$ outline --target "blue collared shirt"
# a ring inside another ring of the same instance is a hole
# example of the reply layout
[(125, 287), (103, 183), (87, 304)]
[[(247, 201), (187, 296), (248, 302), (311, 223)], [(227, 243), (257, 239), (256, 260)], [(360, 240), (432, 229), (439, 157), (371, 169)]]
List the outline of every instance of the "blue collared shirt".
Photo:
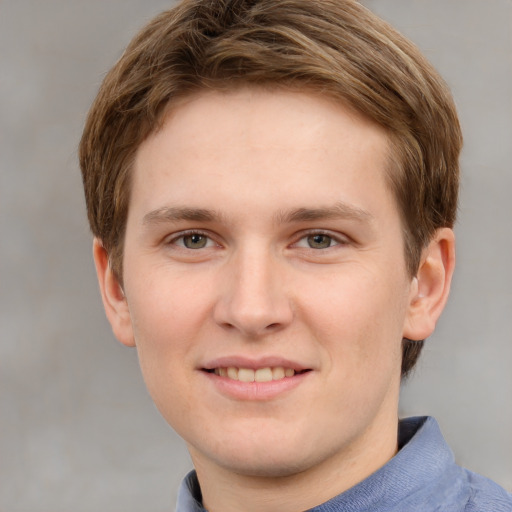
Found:
[[(471, 472), (456, 465), (453, 454), (443, 438), (436, 420), (430, 417), (418, 417), (399, 421), (399, 452), (387, 464), (358, 484), (328, 501), (311, 509), (312, 512), (512, 512), (512, 496), (491, 480)], [(183, 481), (178, 496), (176, 512), (206, 512), (201, 503), (201, 492), (195, 472), (191, 471)]]

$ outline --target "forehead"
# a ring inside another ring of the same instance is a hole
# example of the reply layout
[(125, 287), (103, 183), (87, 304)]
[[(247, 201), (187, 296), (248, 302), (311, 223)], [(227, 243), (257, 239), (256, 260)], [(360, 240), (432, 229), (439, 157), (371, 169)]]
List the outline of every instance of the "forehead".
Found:
[[(132, 199), (146, 210), (188, 198), (188, 202), (199, 202), (198, 206), (216, 209), (221, 205), (245, 201), (249, 192), (250, 200), (285, 208), (299, 206), (293, 202), (337, 202), (360, 189), (368, 188), (370, 178), (372, 188), (388, 194), (385, 175), (388, 150), (388, 139), (383, 129), (344, 105), (311, 93), (248, 88), (225, 92), (210, 91), (198, 93), (184, 99), (167, 112), (161, 128), (147, 138), (137, 151), (134, 168)], [(306, 207), (319, 205), (301, 204)]]
[[(230, 89), (214, 90), (201, 90), (181, 97), (171, 103), (164, 111), (161, 125), (148, 138), (157, 138), (162, 130), (167, 128), (167, 135), (171, 132), (182, 139), (180, 144), (186, 147), (200, 136), (205, 143), (208, 139), (216, 141), (220, 137), (224, 137), (227, 144), (230, 135), (245, 136), (247, 141), (260, 144), (265, 143), (266, 149), (281, 144), (294, 144), (298, 146), (303, 142), (312, 143), (312, 136), (326, 130), (341, 133), (340, 129), (349, 125), (356, 130), (365, 130), (369, 142), (386, 139), (386, 130), (345, 102), (308, 89), (290, 89), (285, 87), (241, 85)], [(343, 135), (346, 139), (351, 131), (346, 131)], [(331, 144), (333, 150), (340, 144)], [(326, 145), (334, 140), (324, 140)], [(287, 136), (293, 132), (293, 140)]]

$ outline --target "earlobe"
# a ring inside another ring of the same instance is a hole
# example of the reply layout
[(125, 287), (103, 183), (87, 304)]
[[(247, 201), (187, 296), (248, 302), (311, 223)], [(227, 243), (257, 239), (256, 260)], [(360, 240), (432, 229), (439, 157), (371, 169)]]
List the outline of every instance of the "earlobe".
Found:
[(422, 340), (431, 335), (446, 303), (448, 297), (455, 264), (455, 239), (453, 231), (448, 228), (442, 228), (437, 230), (429, 245), (423, 250), (420, 264), (417, 275), (412, 282), (409, 305), (405, 323), (403, 337), (412, 340)]
[(93, 244), (93, 255), (101, 294), (106, 315), (110, 323), (115, 336), (122, 343), (127, 346), (135, 346), (131, 318), (126, 298), (118, 279), (112, 271), (109, 261), (108, 255), (100, 240), (95, 238)]

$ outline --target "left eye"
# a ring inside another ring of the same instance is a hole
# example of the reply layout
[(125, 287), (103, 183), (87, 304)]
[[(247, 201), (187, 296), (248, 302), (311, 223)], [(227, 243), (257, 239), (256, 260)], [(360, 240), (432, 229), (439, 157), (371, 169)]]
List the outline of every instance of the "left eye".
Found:
[(332, 237), (326, 234), (319, 233), (313, 234), (303, 237), (296, 245), (299, 247), (305, 247), (313, 249), (325, 249), (339, 244), (339, 242)]
[(178, 245), (180, 245), (188, 249), (200, 249), (211, 246), (213, 242), (209, 237), (203, 234), (199, 233), (193, 233), (189, 234), (183, 235), (173, 241)]

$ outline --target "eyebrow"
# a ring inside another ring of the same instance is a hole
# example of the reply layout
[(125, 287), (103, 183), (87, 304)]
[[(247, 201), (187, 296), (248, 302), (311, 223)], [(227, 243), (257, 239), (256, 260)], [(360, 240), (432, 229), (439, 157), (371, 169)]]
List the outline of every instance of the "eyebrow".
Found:
[(305, 222), (309, 221), (335, 219), (346, 219), (360, 221), (372, 221), (374, 218), (370, 212), (356, 206), (341, 202), (339, 202), (331, 206), (315, 208), (300, 208), (286, 212), (281, 212), (276, 215), (276, 221), (280, 223)]
[[(299, 208), (287, 211), (278, 212), (274, 217), (274, 221), (278, 224), (333, 219), (346, 219), (360, 221), (372, 221), (374, 218), (372, 214), (365, 210), (358, 207), (341, 202), (339, 202), (331, 206), (314, 208)], [(221, 221), (225, 216), (217, 211), (209, 209), (185, 207), (161, 207), (146, 214), (143, 218), (143, 224), (147, 225), (181, 221), (216, 222)]]
[(146, 214), (143, 218), (143, 224), (145, 225), (186, 220), (190, 221), (211, 222), (218, 220), (223, 216), (220, 213), (213, 210), (198, 208), (176, 207), (161, 207)]

